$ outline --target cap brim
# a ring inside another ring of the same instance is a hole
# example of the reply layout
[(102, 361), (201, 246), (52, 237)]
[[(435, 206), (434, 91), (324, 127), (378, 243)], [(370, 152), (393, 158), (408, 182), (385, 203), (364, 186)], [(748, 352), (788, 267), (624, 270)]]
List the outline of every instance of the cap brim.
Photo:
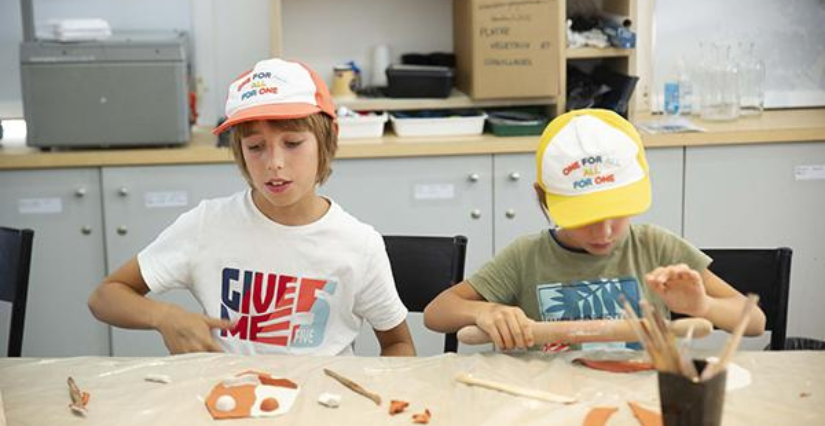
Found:
[(638, 215), (648, 210), (651, 204), (651, 187), (649, 179), (646, 175), (643, 179), (626, 186), (589, 194), (572, 196), (565, 196), (548, 193), (545, 196), (549, 213), (556, 225), (563, 228), (575, 228), (611, 218)]
[(237, 112), (230, 117), (219, 126), (212, 130), (213, 134), (217, 135), (225, 131), (231, 127), (240, 123), (257, 120), (271, 120), (284, 119), (301, 118), (323, 111), (319, 107), (304, 103), (269, 104), (250, 107)]

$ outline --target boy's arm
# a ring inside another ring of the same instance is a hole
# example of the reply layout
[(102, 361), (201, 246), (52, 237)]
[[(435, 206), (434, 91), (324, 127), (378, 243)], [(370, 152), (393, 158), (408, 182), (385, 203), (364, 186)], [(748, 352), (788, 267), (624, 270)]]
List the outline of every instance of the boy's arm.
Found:
[(424, 321), (426, 326), (432, 330), (448, 333), (455, 332), (462, 327), (469, 325), (477, 325), (490, 336), (496, 347), (501, 349), (528, 348), (534, 345), (534, 339), (530, 325), (533, 321), (518, 307), (503, 305), (487, 301), (465, 280), (444, 291), (428, 304), (424, 312)]
[[(734, 329), (747, 299), (729, 284), (708, 269), (698, 272), (683, 264), (658, 268), (646, 275), (645, 280), (654, 292), (658, 294), (672, 311), (690, 316), (707, 318), (717, 327), (730, 331)], [(752, 312), (744, 334), (750, 336), (757, 336), (764, 333), (766, 320), (764, 312), (758, 306)]]
[(393, 328), (384, 331), (374, 330), (376, 336), (379, 342), (381, 349), (380, 356), (416, 356), (414, 345), (406, 320)]
[(155, 300), (144, 297), (150, 290), (143, 278), (136, 258), (132, 258), (119, 269), (104, 279), (89, 297), (88, 304), (90, 310), (97, 319), (117, 327), (136, 329), (157, 329), (162, 335), (165, 343), (171, 354), (204, 351), (221, 351), (220, 346), (215, 342), (210, 333), (211, 328), (229, 329), (232, 325), (229, 321), (211, 318), (204, 315), (186, 311), (176, 305)]

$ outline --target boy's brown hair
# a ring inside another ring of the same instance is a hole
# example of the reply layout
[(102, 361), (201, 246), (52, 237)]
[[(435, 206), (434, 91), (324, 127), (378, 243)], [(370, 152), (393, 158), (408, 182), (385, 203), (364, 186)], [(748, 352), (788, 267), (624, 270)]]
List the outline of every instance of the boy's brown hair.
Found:
[[(318, 163), (316, 179), (316, 184), (323, 184), (331, 174), (331, 163), (337, 150), (337, 133), (333, 119), (322, 113), (317, 113), (301, 118), (270, 120), (265, 120), (271, 128), (283, 131), (312, 131), (318, 143)], [(241, 142), (242, 138), (251, 134), (254, 121), (236, 124), (232, 129), (230, 140), (230, 146), (234, 159), (246, 181), (252, 186), (252, 183), (243, 155)]]

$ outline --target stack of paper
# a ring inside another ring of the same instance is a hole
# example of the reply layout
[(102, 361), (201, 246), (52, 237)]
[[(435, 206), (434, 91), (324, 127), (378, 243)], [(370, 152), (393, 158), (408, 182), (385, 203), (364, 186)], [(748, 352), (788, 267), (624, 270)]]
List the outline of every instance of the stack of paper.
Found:
[(108, 22), (102, 19), (91, 18), (87, 19), (72, 19), (50, 20), (48, 24), (50, 32), (46, 38), (62, 41), (86, 41), (103, 40), (109, 38), (112, 34), (111, 28)]

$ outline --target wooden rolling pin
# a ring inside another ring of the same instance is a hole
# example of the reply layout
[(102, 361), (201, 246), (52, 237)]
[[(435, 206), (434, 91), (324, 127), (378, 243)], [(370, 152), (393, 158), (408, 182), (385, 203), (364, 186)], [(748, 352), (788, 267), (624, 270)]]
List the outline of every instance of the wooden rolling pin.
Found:
[[(532, 329), (535, 344), (542, 344), (560, 342), (568, 343), (607, 342), (634, 342), (639, 340), (628, 320), (622, 319), (609, 320), (556, 321), (542, 322), (533, 322)], [(700, 338), (709, 334), (713, 329), (712, 323), (708, 320), (703, 318), (683, 318), (669, 322), (669, 329), (678, 337), (684, 337), (690, 328), (693, 327), (693, 338)], [(472, 345), (491, 343), (489, 335), (477, 326), (465, 326), (458, 331), (457, 335), (460, 342)]]

